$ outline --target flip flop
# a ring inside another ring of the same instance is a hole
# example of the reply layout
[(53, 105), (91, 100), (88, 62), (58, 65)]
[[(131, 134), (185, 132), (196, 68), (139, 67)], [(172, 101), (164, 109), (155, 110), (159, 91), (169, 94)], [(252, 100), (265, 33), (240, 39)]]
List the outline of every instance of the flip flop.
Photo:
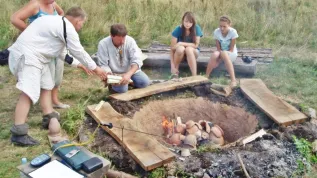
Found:
[(169, 78), (170, 79), (178, 79), (179, 77), (179, 75), (175, 73), (176, 74), (171, 74)]
[(53, 108), (60, 109), (66, 109), (70, 108), (70, 105), (65, 104), (61, 103), (57, 105), (55, 104), (53, 104)]

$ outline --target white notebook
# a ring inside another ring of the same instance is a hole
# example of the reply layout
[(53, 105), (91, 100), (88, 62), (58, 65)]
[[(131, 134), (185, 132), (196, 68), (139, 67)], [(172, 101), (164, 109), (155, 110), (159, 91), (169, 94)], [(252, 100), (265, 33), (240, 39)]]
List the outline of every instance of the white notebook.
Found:
[(32, 178), (84, 178), (84, 176), (76, 172), (63, 164), (56, 160), (54, 160), (50, 162), (41, 167), (34, 171), (29, 174)]

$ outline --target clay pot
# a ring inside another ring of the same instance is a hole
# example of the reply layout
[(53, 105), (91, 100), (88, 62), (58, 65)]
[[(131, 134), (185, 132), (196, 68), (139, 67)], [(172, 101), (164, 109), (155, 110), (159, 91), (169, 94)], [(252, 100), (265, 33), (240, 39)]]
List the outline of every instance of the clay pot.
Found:
[(191, 120), (187, 121), (185, 125), (186, 125), (186, 129), (188, 129), (192, 128), (195, 124), (195, 122)]
[(197, 141), (197, 139), (195, 135), (193, 135), (189, 134), (191, 135), (187, 135), (183, 141), (184, 142), (184, 146), (191, 148), (192, 148), (196, 149)]
[(200, 120), (198, 123), (202, 126), (202, 130), (207, 131), (205, 132), (210, 133), (211, 129), (210, 124), (211, 122), (204, 120)]
[(214, 133), (215, 136), (219, 137), (223, 137), (224, 133), (222, 129), (217, 125), (215, 125), (211, 128), (211, 132)]
[(185, 134), (186, 129), (186, 125), (184, 124), (178, 124), (175, 129), (176, 132), (178, 133)]
[(195, 134), (198, 130), (199, 132), (199, 127), (198, 129), (197, 125), (194, 125), (190, 128), (186, 129), (187, 133), (190, 134)]
[(184, 136), (179, 133), (177, 133), (173, 134), (169, 139), (168, 142), (171, 144), (176, 145), (180, 145), (182, 140), (186, 139), (185, 138), (185, 136)]
[(184, 148), (182, 149), (181, 150), (181, 156), (186, 157), (191, 155), (191, 154), (189, 149)]
[(211, 132), (210, 134), (209, 132), (209, 139), (214, 143), (219, 145), (223, 145), (224, 143), (224, 139), (221, 135), (221, 137), (217, 137), (216, 135)]
[(47, 133), (51, 136), (60, 135), (61, 131), (61, 129), (60, 124), (56, 118), (52, 118), (50, 121), (49, 126), (49, 133)]
[(50, 141), (53, 143), (56, 143), (62, 140), (61, 133), (61, 129), (60, 124), (56, 118), (52, 118), (50, 121), (49, 126), (49, 133), (48, 133)]
[(204, 139), (209, 139), (209, 133), (208, 133), (204, 131), (202, 131), (201, 138)]

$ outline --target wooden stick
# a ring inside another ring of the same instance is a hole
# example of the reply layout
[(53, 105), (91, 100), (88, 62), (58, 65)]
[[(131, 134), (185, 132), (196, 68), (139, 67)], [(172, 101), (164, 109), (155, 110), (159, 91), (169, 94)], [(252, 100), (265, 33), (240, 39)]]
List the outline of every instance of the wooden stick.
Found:
[(129, 174), (122, 172), (123, 171), (108, 170), (106, 174), (106, 177), (109, 178), (138, 178), (135, 176), (133, 176)]
[(247, 178), (251, 178), (248, 173), (243, 162), (239, 153), (238, 152), (237, 157), (244, 172)]

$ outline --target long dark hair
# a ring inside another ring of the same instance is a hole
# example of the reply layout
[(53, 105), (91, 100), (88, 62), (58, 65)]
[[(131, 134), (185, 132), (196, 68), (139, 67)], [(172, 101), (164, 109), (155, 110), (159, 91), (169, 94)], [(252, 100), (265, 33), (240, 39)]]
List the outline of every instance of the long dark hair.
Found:
[(190, 34), (189, 35), (192, 39), (194, 44), (195, 42), (196, 44), (196, 21), (193, 13), (188, 11), (187, 13), (186, 11), (182, 18), (182, 27), (181, 25), (182, 33), (182, 39), (185, 43), (186, 30), (183, 23), (185, 18), (192, 23), (193, 23), (192, 27), (188, 30), (190, 30)]

